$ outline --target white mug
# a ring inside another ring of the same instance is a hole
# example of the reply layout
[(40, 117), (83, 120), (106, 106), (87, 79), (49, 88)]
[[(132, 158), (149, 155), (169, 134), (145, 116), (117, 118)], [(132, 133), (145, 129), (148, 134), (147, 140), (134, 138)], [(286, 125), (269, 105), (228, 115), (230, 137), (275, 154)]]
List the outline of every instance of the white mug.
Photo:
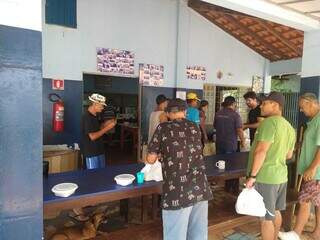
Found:
[(225, 169), (225, 161), (224, 160), (220, 160), (216, 162), (216, 167), (218, 167), (220, 169)]

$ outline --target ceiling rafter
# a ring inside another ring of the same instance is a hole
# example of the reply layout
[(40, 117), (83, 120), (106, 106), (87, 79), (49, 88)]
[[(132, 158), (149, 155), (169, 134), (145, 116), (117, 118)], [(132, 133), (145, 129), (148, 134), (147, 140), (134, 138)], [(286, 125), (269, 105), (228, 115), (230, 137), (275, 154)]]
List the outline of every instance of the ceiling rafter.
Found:
[(223, 29), (228, 33), (233, 36), (241, 42), (250, 48), (254, 51), (258, 52), (259, 54), (268, 59), (271, 59), (276, 60), (272, 55), (268, 54), (267, 54), (263, 51), (259, 50), (259, 51), (254, 47), (249, 44), (248, 43), (248, 42), (244, 40), (237, 35), (232, 31), (228, 29), (222, 24), (214, 20), (211, 15), (206, 14), (202, 16), (206, 17), (205, 18), (212, 22), (219, 27)]
[(217, 26), (243, 43), (247, 46), (255, 51), (262, 56), (272, 61), (290, 59), (296, 57), (301, 57), (302, 55), (303, 32), (295, 29), (272, 22), (264, 20), (228, 9), (198, 0), (189, 0), (188, 6)]
[(249, 35), (254, 39), (255, 39), (263, 45), (267, 46), (267, 47), (278, 59), (282, 58), (280, 56), (282, 55), (281, 52), (279, 54), (279, 50), (270, 43), (250, 29), (245, 27), (241, 22), (242, 21), (237, 21), (237, 19), (235, 17), (231, 16), (225, 16), (226, 19), (244, 32)]
[(261, 26), (262, 26), (270, 33), (274, 36), (281, 42), (286, 46), (292, 50), (292, 51), (296, 53), (297, 57), (300, 54), (301, 50), (302, 49), (297, 49), (296, 46), (295, 46), (287, 40), (282, 36), (278, 34), (279, 33), (275, 30), (262, 20), (258, 20)]

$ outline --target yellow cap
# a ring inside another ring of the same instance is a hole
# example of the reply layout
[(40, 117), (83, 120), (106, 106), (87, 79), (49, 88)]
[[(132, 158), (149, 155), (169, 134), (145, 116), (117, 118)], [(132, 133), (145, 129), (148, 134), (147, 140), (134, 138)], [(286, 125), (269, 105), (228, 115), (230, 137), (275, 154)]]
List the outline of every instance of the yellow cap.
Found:
[(190, 100), (196, 100), (200, 101), (200, 99), (198, 98), (196, 93), (191, 92), (187, 94), (187, 99)]

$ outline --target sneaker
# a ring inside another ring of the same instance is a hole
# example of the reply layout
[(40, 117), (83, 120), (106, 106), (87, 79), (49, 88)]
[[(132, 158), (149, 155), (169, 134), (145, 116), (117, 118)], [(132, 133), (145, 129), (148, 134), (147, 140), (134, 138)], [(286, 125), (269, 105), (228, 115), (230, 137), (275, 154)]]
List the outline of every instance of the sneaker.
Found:
[(279, 232), (279, 233), (278, 237), (282, 240), (300, 240), (300, 239), (299, 235), (295, 232), (294, 231), (291, 231), (287, 232)]

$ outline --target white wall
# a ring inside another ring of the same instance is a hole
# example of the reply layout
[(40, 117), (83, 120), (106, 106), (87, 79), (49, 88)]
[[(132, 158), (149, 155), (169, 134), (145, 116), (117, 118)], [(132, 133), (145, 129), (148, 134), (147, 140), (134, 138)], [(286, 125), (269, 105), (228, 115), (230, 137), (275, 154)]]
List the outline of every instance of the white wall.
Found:
[(297, 73), (301, 73), (302, 63), (302, 58), (297, 58), (293, 59), (287, 60), (272, 62), (270, 64), (270, 75), (274, 76), (275, 75), (292, 74)]
[[(78, 25), (77, 29), (64, 28), (59, 26), (45, 24), (43, 28), (43, 73), (45, 78), (62, 78), (72, 80), (82, 80), (82, 72), (96, 72), (96, 47), (101, 47), (130, 50), (135, 53), (136, 76), (138, 72), (138, 63), (164, 64), (165, 74), (165, 87), (176, 87), (202, 89), (203, 81), (185, 81), (185, 66), (190, 65), (201, 65), (207, 68), (207, 82), (226, 85), (251, 86), (252, 75), (264, 76), (263, 70), (265, 59), (208, 21), (188, 7), (185, 0), (120, 0), (78, 0)], [(219, 69), (225, 74), (222, 80), (216, 80), (216, 74)], [(232, 73), (231, 77), (227, 77), (227, 73)]]
[(302, 77), (307, 77), (320, 76), (320, 30), (317, 31), (309, 32), (308, 32), (304, 34), (304, 44), (302, 62)]
[(120, 0), (78, 0), (77, 13), (78, 26), (77, 29), (65, 28), (46, 24), (43, 29), (43, 70), (45, 78), (62, 78), (72, 80), (82, 80), (82, 71), (91, 72), (96, 72), (96, 47), (101, 47), (128, 50), (135, 52), (135, 63), (136, 69), (135, 74), (138, 75), (138, 63), (144, 63), (163, 64), (165, 70), (164, 75), (167, 87), (174, 87), (175, 83), (175, 76), (176, 22), (177, 2), (172, 0)]

